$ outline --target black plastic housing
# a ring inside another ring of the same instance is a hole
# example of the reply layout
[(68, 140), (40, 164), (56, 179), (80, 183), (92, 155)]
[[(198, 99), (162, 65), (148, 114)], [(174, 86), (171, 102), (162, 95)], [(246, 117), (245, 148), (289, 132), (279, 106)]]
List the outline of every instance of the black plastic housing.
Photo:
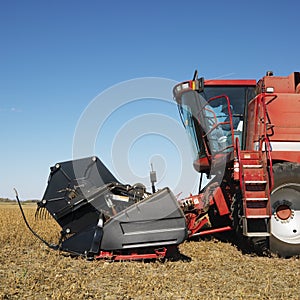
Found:
[(42, 200), (38, 202), (38, 207), (47, 209), (62, 228), (61, 250), (77, 254), (98, 254), (101, 250), (108, 251), (150, 247), (158, 247), (170, 245), (177, 245), (183, 242), (187, 236), (187, 228), (184, 215), (171, 191), (165, 188), (151, 195), (147, 195), (142, 201), (134, 201), (129, 191), (131, 186), (121, 184), (97, 157), (90, 157), (58, 163), (51, 168), (48, 184)]

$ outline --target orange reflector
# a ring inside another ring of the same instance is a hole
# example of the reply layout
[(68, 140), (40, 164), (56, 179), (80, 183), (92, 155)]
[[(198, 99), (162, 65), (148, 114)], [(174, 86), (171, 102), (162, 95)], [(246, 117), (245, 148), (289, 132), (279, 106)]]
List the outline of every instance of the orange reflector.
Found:
[(194, 80), (192, 83), (192, 88), (194, 91), (196, 87), (195, 82)]

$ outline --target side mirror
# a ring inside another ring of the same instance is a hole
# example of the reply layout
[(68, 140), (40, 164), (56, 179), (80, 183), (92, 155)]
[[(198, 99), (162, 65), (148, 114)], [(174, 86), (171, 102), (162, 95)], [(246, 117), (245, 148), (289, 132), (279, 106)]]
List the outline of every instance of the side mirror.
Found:
[(196, 79), (195, 82), (195, 90), (199, 92), (202, 92), (204, 89), (204, 77), (199, 78), (201, 79)]
[(193, 81), (195, 85), (193, 89), (199, 92), (202, 92), (204, 89), (204, 77), (198, 78), (198, 72), (196, 69), (193, 76)]

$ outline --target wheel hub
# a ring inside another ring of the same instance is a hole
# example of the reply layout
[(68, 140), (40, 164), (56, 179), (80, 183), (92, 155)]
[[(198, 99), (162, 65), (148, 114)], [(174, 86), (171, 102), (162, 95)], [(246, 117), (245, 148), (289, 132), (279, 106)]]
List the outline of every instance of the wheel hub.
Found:
[(271, 224), (271, 229), (272, 237), (270, 241), (271, 245), (271, 248), (280, 249), (280, 253), (284, 256), (287, 256), (295, 253), (299, 253), (300, 249), (300, 201), (299, 203), (300, 195), (300, 189), (298, 184), (285, 184), (272, 191), (271, 200), (272, 209)]
[(287, 202), (289, 201), (283, 201), (285, 202), (281, 204), (273, 205), (276, 207), (277, 205), (277, 208), (275, 210), (274, 216), (277, 221), (288, 222), (289, 222), (289, 219), (294, 217), (294, 210), (291, 209), (291, 204)]

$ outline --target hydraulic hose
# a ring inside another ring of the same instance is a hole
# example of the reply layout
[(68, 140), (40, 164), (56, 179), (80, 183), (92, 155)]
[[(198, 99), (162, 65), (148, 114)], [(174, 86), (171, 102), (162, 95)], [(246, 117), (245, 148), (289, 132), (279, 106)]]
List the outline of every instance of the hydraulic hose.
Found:
[(52, 249), (57, 250), (59, 249), (59, 245), (55, 244), (50, 244), (37, 234), (30, 226), (27, 220), (25, 215), (20, 201), (19, 198), (17, 190), (14, 187), (14, 193), (15, 191), (17, 201), (24, 221), (27, 227), (33, 235), (41, 241), (47, 246)]

